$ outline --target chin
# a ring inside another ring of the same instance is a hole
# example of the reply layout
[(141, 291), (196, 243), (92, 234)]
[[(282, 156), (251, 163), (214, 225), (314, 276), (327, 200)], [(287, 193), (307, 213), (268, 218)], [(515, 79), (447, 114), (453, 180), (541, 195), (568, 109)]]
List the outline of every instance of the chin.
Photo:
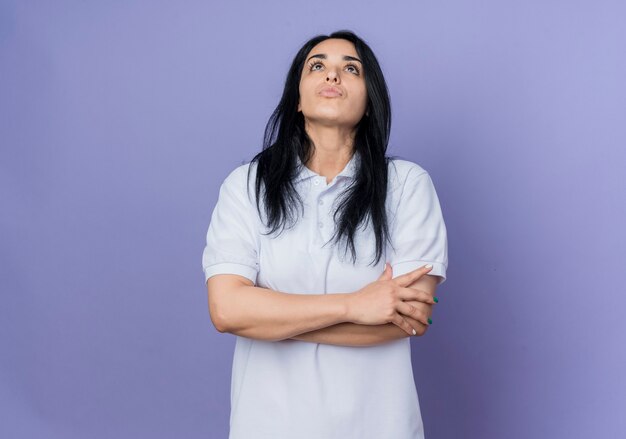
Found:
[(320, 109), (312, 114), (306, 116), (311, 120), (315, 120), (319, 121), (326, 120), (331, 120), (338, 121), (345, 120), (345, 114), (335, 108), (330, 109)]

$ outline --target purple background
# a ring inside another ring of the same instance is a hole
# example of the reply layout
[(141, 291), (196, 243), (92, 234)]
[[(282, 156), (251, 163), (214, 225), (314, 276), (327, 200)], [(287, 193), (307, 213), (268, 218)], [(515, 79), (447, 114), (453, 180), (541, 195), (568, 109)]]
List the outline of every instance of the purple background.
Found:
[(303, 41), (314, 35), (349, 27), (367, 40), (379, 58), (389, 84), (393, 107), (393, 131), (389, 152), (413, 160), (430, 172), (440, 197), (449, 235), (449, 271), (427, 337), (413, 339), (413, 366), (428, 439), (618, 438), (626, 432), (626, 273), (626, 182), (626, 33), (623, 1), (487, 1), (395, 2), (368, 7), (361, 1), (267, 2), (2, 2), (0, 6), (0, 154), (1, 236), (0, 259), (0, 437), (15, 438), (225, 438), (228, 427), (230, 372), (235, 336), (217, 333), (210, 322), (201, 263), (205, 235), (221, 182), (230, 171), (260, 150), (263, 126), (279, 100), (288, 65)]

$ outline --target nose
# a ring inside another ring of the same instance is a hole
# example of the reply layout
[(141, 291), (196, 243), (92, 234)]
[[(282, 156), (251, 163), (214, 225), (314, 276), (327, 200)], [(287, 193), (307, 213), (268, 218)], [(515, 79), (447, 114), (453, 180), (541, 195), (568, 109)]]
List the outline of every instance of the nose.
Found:
[(340, 78), (338, 73), (337, 73), (336, 69), (328, 69), (327, 77), (326, 80), (331, 82), (338, 83), (340, 82)]

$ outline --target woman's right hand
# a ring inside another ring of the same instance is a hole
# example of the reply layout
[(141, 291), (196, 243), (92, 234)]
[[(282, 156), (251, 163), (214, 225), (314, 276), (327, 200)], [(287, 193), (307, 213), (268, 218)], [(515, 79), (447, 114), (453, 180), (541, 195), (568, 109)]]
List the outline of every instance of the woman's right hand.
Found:
[(351, 295), (348, 307), (348, 318), (350, 322), (369, 325), (375, 325), (393, 323), (400, 327), (410, 335), (417, 335), (413, 332), (416, 321), (424, 328), (428, 326), (428, 313), (416, 312), (416, 308), (405, 301), (415, 301), (430, 305), (436, 304), (431, 294), (408, 286), (432, 270), (432, 266), (428, 268), (424, 266), (395, 278), (391, 277), (391, 267), (387, 262), (384, 272), (378, 279), (355, 292)]

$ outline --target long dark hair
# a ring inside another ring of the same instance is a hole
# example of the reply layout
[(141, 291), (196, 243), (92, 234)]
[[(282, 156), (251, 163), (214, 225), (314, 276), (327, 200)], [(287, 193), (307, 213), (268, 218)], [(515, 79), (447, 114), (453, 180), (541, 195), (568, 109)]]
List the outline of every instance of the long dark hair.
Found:
[[(299, 99), (299, 84), (306, 56), (315, 45), (329, 38), (341, 38), (353, 43), (363, 65), (367, 95), (366, 113), (357, 125), (354, 141), (353, 152), (359, 152), (360, 156), (353, 181), (341, 195), (340, 202), (333, 216), (337, 228), (330, 241), (338, 242), (344, 237), (351, 251), (353, 263), (357, 260), (354, 238), (360, 223), (366, 226), (371, 220), (376, 239), (375, 264), (379, 262), (382, 255), (384, 242), (390, 240), (385, 205), (387, 189), (389, 159), (386, 155), (391, 125), (391, 108), (388, 90), (381, 68), (371, 48), (360, 38), (349, 30), (342, 30), (326, 35), (318, 35), (308, 40), (297, 53), (288, 71), (281, 100), (266, 125), (263, 142), (263, 150), (252, 159), (251, 164), (258, 161), (255, 188), (257, 209), (261, 215), (259, 200), (262, 184), (265, 189), (263, 196), (269, 234), (273, 233), (279, 228), (283, 231), (288, 221), (290, 229), (297, 219), (296, 204), (303, 208), (302, 201), (293, 184), (298, 172), (298, 157), (304, 165), (311, 157), (314, 150), (313, 143), (305, 131), (303, 114), (297, 111)], [(248, 170), (248, 180), (250, 176), (251, 165)]]

